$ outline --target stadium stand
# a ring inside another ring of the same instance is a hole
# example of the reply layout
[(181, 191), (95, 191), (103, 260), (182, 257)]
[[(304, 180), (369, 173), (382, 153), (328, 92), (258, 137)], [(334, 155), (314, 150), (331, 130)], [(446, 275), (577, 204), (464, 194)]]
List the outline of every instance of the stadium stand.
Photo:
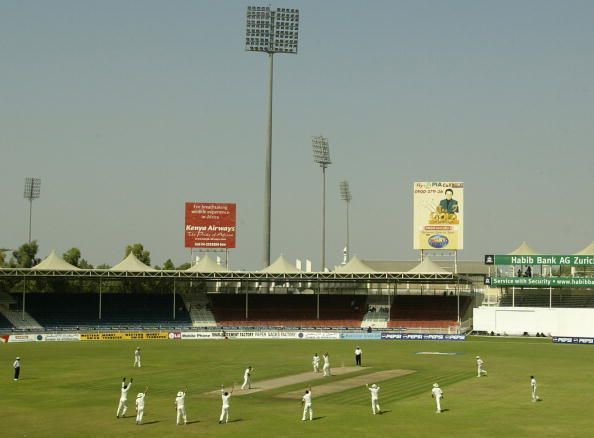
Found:
[(46, 327), (102, 325), (147, 325), (192, 324), (181, 296), (176, 295), (176, 317), (174, 321), (172, 314), (173, 299), (172, 295), (106, 293), (102, 295), (102, 317), (99, 321), (99, 295), (93, 294), (28, 293), (26, 299), (27, 311), (41, 324)]
[[(446, 296), (432, 295), (428, 296), (420, 295), (397, 295), (394, 299), (391, 309), (390, 318), (388, 322), (388, 327), (393, 328), (445, 328), (457, 324), (458, 312), (458, 304), (456, 296)], [(460, 296), (460, 315), (464, 315), (471, 304), (471, 298), (467, 296)]]
[(248, 296), (248, 318), (246, 318), (246, 296), (239, 294), (209, 294), (212, 310), (218, 325), (224, 327), (247, 326), (304, 327), (361, 327), (361, 322), (366, 310), (366, 296), (339, 295), (320, 295), (320, 319), (317, 319), (317, 313), (316, 309), (317, 295), (289, 295), (255, 294)]
[(6, 330), (8, 329), (9, 330), (13, 328), (13, 324), (0, 313), (0, 329)]

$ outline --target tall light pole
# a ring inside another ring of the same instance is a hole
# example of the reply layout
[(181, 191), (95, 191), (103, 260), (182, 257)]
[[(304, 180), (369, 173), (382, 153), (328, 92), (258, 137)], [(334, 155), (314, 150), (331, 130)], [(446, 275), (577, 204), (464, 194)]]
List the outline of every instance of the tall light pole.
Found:
[(282, 8), (274, 10), (269, 7), (249, 6), (247, 10), (245, 51), (268, 53), (269, 59), (269, 83), (267, 140), (265, 174), (264, 237), (264, 253), (263, 260), (264, 266), (270, 266), (271, 230), (271, 178), (272, 156), (272, 109), (273, 87), (273, 54), (278, 53), (296, 54), (298, 46), (299, 10)]
[(349, 206), (352, 199), (352, 193), (351, 193), (348, 181), (345, 180), (340, 183), (340, 194), (341, 198), (346, 204), (346, 261), (350, 260), (350, 244), (349, 223)]
[(322, 244), (321, 267), (321, 271), (324, 272), (326, 267), (325, 254), (325, 210), (326, 188), (325, 190), (326, 182), (326, 168), (331, 164), (328, 140), (320, 135), (312, 139), (313, 154), (315, 163), (319, 164), (322, 170)]
[(29, 200), (30, 208), (29, 221), (28, 242), (31, 243), (31, 237), (32, 215), (32, 203), (34, 199), (38, 199), (40, 197), (41, 179), (37, 178), (27, 177), (25, 179), (24, 194), (24, 198)]

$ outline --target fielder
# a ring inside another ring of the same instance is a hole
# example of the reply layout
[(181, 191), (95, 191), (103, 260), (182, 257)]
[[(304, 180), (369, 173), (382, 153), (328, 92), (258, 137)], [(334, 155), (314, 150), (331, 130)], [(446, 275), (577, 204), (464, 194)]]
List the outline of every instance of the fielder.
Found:
[(14, 372), (14, 381), (18, 381), (19, 380), (20, 372), (20, 357), (16, 357), (16, 358), (13, 364)]
[(244, 374), (244, 380), (242, 385), (241, 388), (243, 391), (247, 386), (247, 389), (251, 389), (251, 372), (254, 368), (252, 366), (248, 366), (245, 371)]
[(331, 376), (330, 364), (329, 360), (329, 356), (327, 352), (323, 355), (324, 362), (323, 369), (323, 376)]
[(120, 418), (120, 413), (122, 418), (125, 417), (125, 414), (128, 408), (127, 403), (128, 392), (132, 385), (133, 379), (132, 377), (127, 385), (126, 382), (126, 378), (124, 377), (121, 384), (121, 394), (118, 407), (116, 413), (116, 418)]
[(532, 402), (535, 402), (540, 400), (540, 398), (537, 394), (537, 384), (536, 380), (534, 376), (530, 376), (531, 380), (531, 390)]
[(486, 375), (487, 375), (487, 371), (483, 369), (484, 361), (479, 357), (481, 356), (476, 356), (477, 370), (477, 377), (481, 377), (483, 374)]
[(306, 421), (307, 414), (309, 411), (309, 420), (311, 421), (313, 420), (312, 399), (311, 387), (306, 390), (301, 402), (304, 408), (302, 417), (302, 421)]
[(136, 424), (141, 426), (143, 417), (145, 404), (145, 398), (148, 392), (148, 386), (143, 393), (138, 393), (136, 399), (135, 403), (136, 407)]
[(187, 386), (184, 391), (180, 391), (178, 392), (174, 403), (176, 408), (177, 415), (176, 424), (181, 425), (180, 421), (183, 417), (184, 426), (187, 424), (187, 419), (185, 407), (185, 399), (187, 391)]
[(312, 360), (313, 370), (314, 373), (319, 373), (320, 358), (318, 355), (318, 353), (315, 353)]
[(230, 402), (229, 400), (234, 390), (233, 386), (230, 392), (225, 391), (224, 389), (224, 385), (221, 385), (222, 408), (221, 415), (220, 414), (219, 424), (223, 424), (223, 419), (225, 419), (225, 423), (228, 423), (229, 415)]
[(366, 384), (366, 388), (370, 391), (371, 395), (371, 402), (373, 415), (376, 415), (377, 410), (377, 414), (381, 414), (381, 410), (379, 404), (379, 393), (380, 387), (375, 384), (374, 384), (370, 387)]
[(141, 354), (140, 347), (137, 347), (134, 353), (134, 367), (138, 366), (140, 369), (141, 365)]
[(440, 401), (443, 399), (443, 392), (439, 386), (437, 382), (433, 384), (432, 394), (432, 398), (434, 398), (436, 402), (436, 413), (442, 413)]

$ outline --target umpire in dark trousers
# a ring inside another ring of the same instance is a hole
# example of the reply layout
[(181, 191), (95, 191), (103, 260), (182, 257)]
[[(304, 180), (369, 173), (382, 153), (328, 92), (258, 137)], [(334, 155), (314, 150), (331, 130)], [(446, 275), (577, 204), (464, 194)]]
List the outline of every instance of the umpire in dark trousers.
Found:
[(362, 366), (362, 351), (360, 347), (358, 346), (357, 345), (355, 352), (355, 356), (356, 366)]

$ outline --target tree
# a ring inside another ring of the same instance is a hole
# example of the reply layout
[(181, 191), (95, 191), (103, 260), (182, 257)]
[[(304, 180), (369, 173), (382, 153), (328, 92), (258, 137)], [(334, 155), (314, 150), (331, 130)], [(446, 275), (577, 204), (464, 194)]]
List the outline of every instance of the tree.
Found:
[(164, 262), (162, 270), (175, 270), (175, 266), (171, 259), (168, 259)]
[(35, 240), (30, 243), (26, 243), (21, 246), (15, 251), (13, 251), (12, 255), (15, 260), (14, 267), (23, 268), (30, 268), (39, 262), (39, 259), (35, 259), (38, 251), (38, 244), (36, 240)]
[(132, 253), (143, 263), (150, 266), (150, 251), (144, 249), (143, 245), (139, 243), (136, 243), (131, 245), (126, 246), (125, 253), (125, 257)]
[(80, 267), (79, 263), (81, 258), (81, 253), (79, 249), (75, 247), (73, 247), (63, 254), (63, 259), (68, 263), (77, 267)]
[(4, 267), (6, 262), (5, 261), (5, 252), (0, 250), (0, 267)]

